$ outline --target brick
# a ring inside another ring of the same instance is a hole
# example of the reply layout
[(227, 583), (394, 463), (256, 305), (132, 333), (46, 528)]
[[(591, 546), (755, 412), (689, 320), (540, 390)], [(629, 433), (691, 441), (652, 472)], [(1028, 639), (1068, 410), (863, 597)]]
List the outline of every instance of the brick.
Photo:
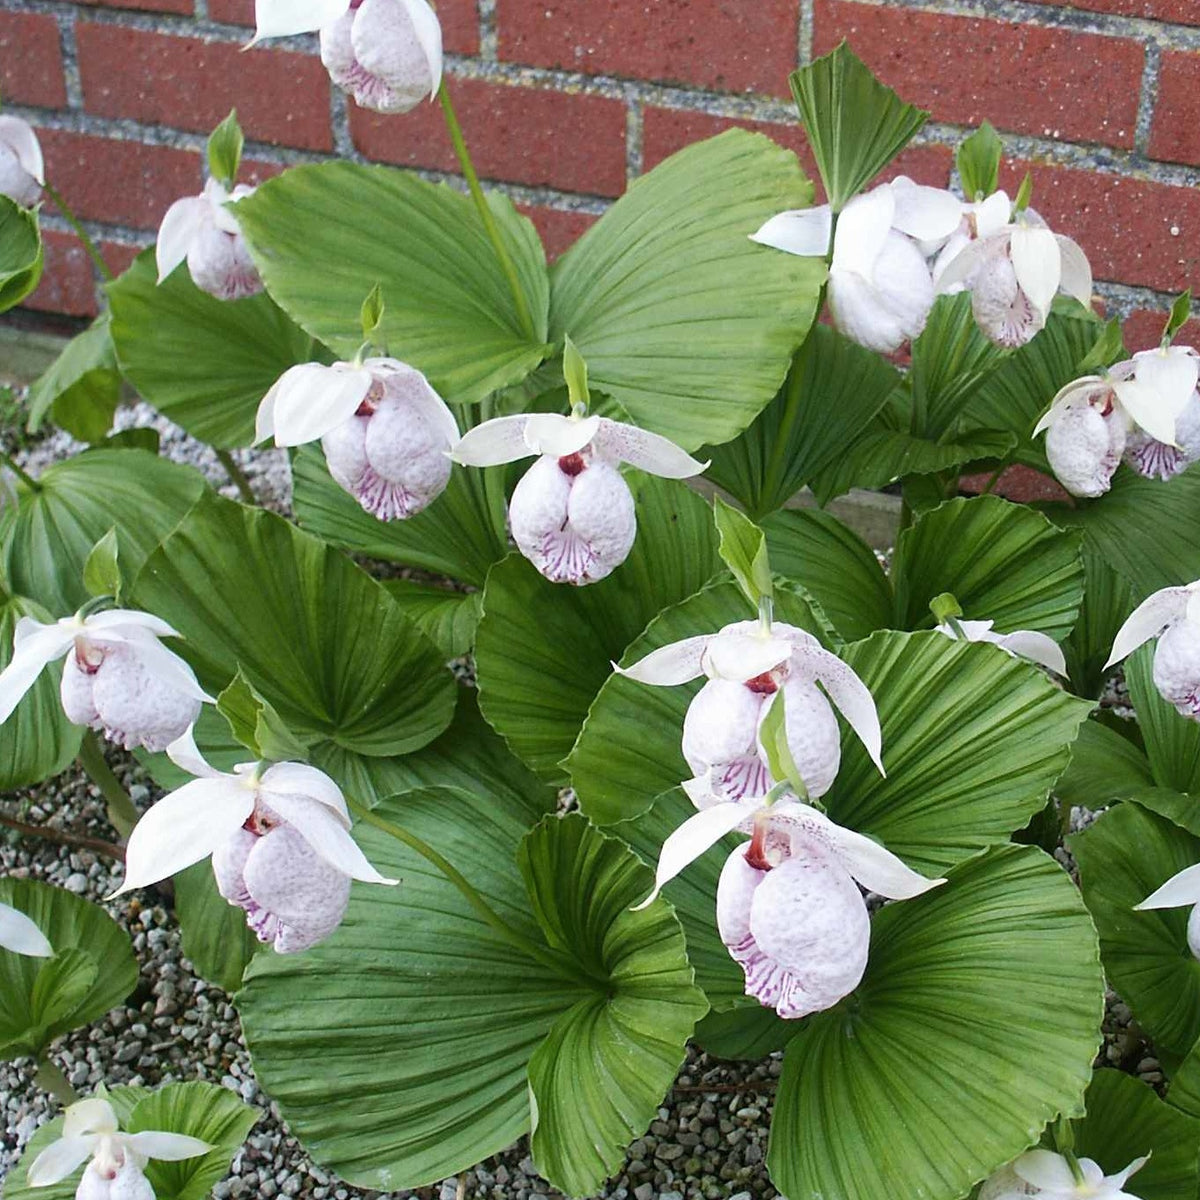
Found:
[(190, 151), (50, 129), (37, 130), (46, 159), (47, 174), (80, 218), (150, 230), (157, 229), (168, 206), (180, 197), (199, 194), (202, 184), (200, 155)]
[(1084, 11), (1193, 25), (1200, 25), (1200, 8), (1194, 0), (1029, 0), (1033, 3)]
[[(726, 129), (735, 126), (764, 134), (797, 154), (806, 173), (816, 186), (818, 202), (824, 198), (823, 188), (803, 130), (797, 121), (781, 123), (722, 118), (691, 110), (674, 110), (649, 106), (643, 112), (643, 169), (647, 171), (670, 155), (694, 142), (715, 136)], [(943, 187), (948, 184), (954, 154), (948, 148), (937, 146), (914, 146), (903, 151), (875, 181), (881, 183), (902, 173), (920, 183)]]
[(86, 110), (101, 116), (127, 118), (208, 133), (235, 105), (246, 137), (314, 150), (333, 149), (329, 112), (329, 78), (317, 58), (273, 48), (259, 48), (244, 54), (236, 44), (207, 42), (117, 26), (80, 22), (77, 26), (78, 56)]
[[(479, 27), (476, 0), (440, 0), (437, 6), (439, 18), (442, 26), (444, 47), (449, 52), (468, 55), (478, 54), (479, 48)], [(209, 13), (212, 20), (249, 27), (254, 25), (254, 0), (209, 0)], [(191, 0), (186, 0), (190, 12)]]
[(934, 119), (973, 125), (987, 117), (998, 128), (1066, 140), (1132, 147), (1144, 61), (1143, 46), (1131, 40), (1054, 28), (881, 7), (842, 0), (816, 0), (815, 51), (822, 54), (844, 38), (874, 71), (906, 100), (931, 110)]
[[(1165, 308), (1160, 310), (1136, 309), (1121, 323), (1126, 347), (1132, 352), (1157, 347), (1169, 312)], [(1175, 336), (1175, 342), (1182, 345), (1200, 346), (1200, 318), (1194, 317), (1189, 319)]]
[(1166, 52), (1162, 55), (1158, 93), (1154, 112), (1149, 150), (1152, 158), (1200, 165), (1200, 53)]
[(792, 0), (614, 0), (496, 0), (500, 58), (533, 65), (696, 86), (731, 92), (753, 91), (789, 97), (788, 74), (797, 67), (798, 5)]
[(134, 244), (104, 240), (100, 241), (100, 251), (113, 274), (118, 277), (125, 272), (145, 246), (151, 243), (152, 239), (148, 239), (145, 244)]
[(251, 158), (243, 158), (238, 179), (239, 183), (256, 186), (261, 183), (282, 173), (285, 168), (283, 164), (267, 160)]
[(23, 301), (23, 306), (37, 311), (58, 313), (76, 317), (92, 316), (98, 311), (95, 282), (91, 261), (75, 235), (46, 230), (43, 237), (45, 258), (43, 275), (37, 290)]
[(1200, 190), (1077, 169), (1009, 162), (1002, 171), (1002, 183), (1012, 194), (1028, 168), (1034, 176), (1033, 206), (1055, 230), (1076, 239), (1087, 254), (1097, 279), (1178, 292), (1189, 286), (1200, 289)]
[[(606, 196), (619, 195), (625, 188), (625, 107), (620, 101), (591, 95), (571, 94), (502, 85), (474, 79), (454, 79), (451, 85), (455, 106), (479, 174), (490, 179)], [(355, 146), (370, 158), (406, 166), (421, 167), (457, 173), (459, 169), (438, 104), (425, 104), (399, 119), (352, 107), (350, 124)]]
[(49, 108), (65, 108), (67, 101), (58, 25), (52, 16), (19, 12), (0, 12), (0, 97), (7, 101)]
[(572, 246), (584, 232), (600, 218), (595, 214), (530, 205), (519, 205), (520, 211), (530, 218), (538, 231), (546, 251), (547, 261), (552, 262)]
[[(1024, 503), (1034, 503), (1044, 501), (1067, 501), (1070, 497), (1056, 480), (1031, 468), (1015, 464), (1006, 469), (992, 488), (994, 493), (1012, 501)], [(960, 481), (960, 490), (971, 495), (981, 493), (991, 480), (991, 473), (964, 476)]]
[(194, 0), (77, 0), (78, 3), (92, 7), (114, 8), (165, 13), (192, 15), (194, 11)]

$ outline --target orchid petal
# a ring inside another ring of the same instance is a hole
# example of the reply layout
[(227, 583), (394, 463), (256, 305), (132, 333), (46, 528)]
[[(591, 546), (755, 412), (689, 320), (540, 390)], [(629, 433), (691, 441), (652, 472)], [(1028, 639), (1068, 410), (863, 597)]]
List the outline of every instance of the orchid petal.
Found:
[(1171, 347), (1164, 349), (1142, 352), (1134, 355), (1136, 381), (1150, 389), (1159, 397), (1163, 406), (1170, 411), (1173, 417), (1178, 417), (1195, 391), (1200, 373), (1200, 362), (1192, 353)]
[(412, 25), (416, 39), (426, 57), (432, 78), (430, 96), (431, 100), (436, 96), (441, 83), (443, 68), (443, 41), (440, 23), (434, 10), (426, 0), (402, 0)]
[(299, 795), (271, 796), (269, 803), (272, 809), (304, 839), (318, 855), (330, 865), (351, 878), (370, 883), (396, 885), (398, 880), (384, 877), (371, 865), (335, 812), (319, 800)]
[(966, 284), (990, 252), (990, 239), (980, 238), (967, 244), (947, 262), (939, 261), (936, 274), (936, 290), (938, 294), (945, 294), (958, 286)]
[(272, 807), (277, 796), (299, 796), (314, 799), (333, 811), (345, 829), (350, 829), (351, 822), (344, 796), (340, 788), (328, 775), (316, 768), (305, 764), (286, 762), (273, 765), (262, 776), (259, 787), (260, 793), (271, 798)]
[(72, 1175), (92, 1154), (99, 1140), (97, 1135), (79, 1137), (62, 1137), (48, 1145), (33, 1161), (26, 1174), (27, 1185), (33, 1188), (47, 1187), (60, 1182)]
[(1012, 202), (1005, 191), (998, 190), (972, 207), (976, 236), (980, 238), (985, 238), (997, 233), (1010, 223), (1012, 214)]
[(373, 382), (370, 372), (364, 369), (328, 367), (314, 362), (290, 367), (265, 396), (256, 427), (256, 441), (273, 432), (276, 447), (292, 447), (315, 441), (353, 417), (370, 390)]
[(194, 240), (212, 218), (206, 201), (199, 197), (187, 197), (174, 202), (168, 209), (159, 228), (156, 244), (157, 281), (160, 285), (186, 258)]
[(1036, 436), (1052, 424), (1063, 407), (1078, 396), (1081, 400), (1094, 389), (1111, 387), (1107, 380), (1098, 375), (1089, 375), (1073, 380), (1059, 389), (1053, 398), (1047, 410), (1039, 420), (1033, 431), (1031, 436)]
[(803, 257), (824, 257), (829, 251), (832, 228), (832, 213), (829, 204), (801, 210), (791, 210), (780, 213), (766, 221), (749, 239), (760, 244)]
[(74, 1138), (92, 1134), (99, 1135), (116, 1133), (119, 1127), (115, 1111), (107, 1100), (99, 1097), (91, 1097), (77, 1102), (67, 1107), (64, 1114), (63, 1137)]
[(853, 272), (868, 280), (873, 280), (876, 263), (892, 230), (896, 204), (893, 190), (885, 184), (867, 193), (856, 196), (845, 207), (838, 218), (831, 269)]
[(47, 665), (67, 653), (81, 629), (69, 623), (45, 625), (23, 616), (17, 625), (14, 637), (14, 650), (11, 660), (0, 674), (0, 723), (8, 719)]
[(317, 31), (345, 14), (350, 9), (350, 0), (255, 0), (256, 33), (251, 45), (262, 39), (289, 36), (301, 33)]
[(1176, 437), (1176, 414), (1171, 410), (1169, 399), (1136, 378), (1128, 381), (1113, 381), (1112, 388), (1123, 410), (1132, 421), (1157, 441), (1174, 446)]
[(7, 144), (15, 154), (19, 165), (41, 185), (45, 184), (44, 162), (40, 144), (31, 125), (23, 119), (7, 114), (0, 114), (0, 143)]
[(201, 778), (233, 780), (233, 776), (215, 769), (204, 759), (194, 741), (194, 725), (167, 747), (165, 751), (172, 762), (190, 774)]
[(948, 190), (914, 183), (904, 176), (893, 181), (890, 185), (895, 205), (892, 227), (921, 242), (939, 242), (951, 236), (962, 222), (964, 203)]
[(1135, 911), (1139, 911), (1179, 907), (1200, 903), (1200, 863), (1182, 870), (1173, 876), (1135, 907)]
[(152, 806), (134, 827), (127, 844), (125, 880), (113, 897), (158, 882), (208, 857), (248, 819), (254, 810), (254, 791), (241, 781), (227, 776), (222, 778), (196, 779), (167, 795)]
[(669, 439), (631, 425), (601, 418), (595, 440), (596, 449), (606, 457), (630, 464), (639, 469), (663, 478), (682, 479), (697, 475), (707, 469), (709, 462), (699, 462)]
[(524, 436), (528, 445), (538, 454), (560, 457), (576, 453), (592, 442), (600, 428), (601, 417), (595, 416), (582, 419), (567, 417), (554, 413), (535, 413), (527, 415)]
[(1093, 286), (1093, 277), (1091, 267), (1082, 248), (1071, 239), (1063, 235), (1055, 235), (1061, 258), (1061, 272), (1060, 287), (1063, 292), (1076, 299), (1086, 307), (1090, 306)]
[(626, 669), (614, 664), (614, 671), (637, 682), (658, 686), (673, 686), (691, 681), (704, 673), (703, 659), (706, 648), (715, 635), (704, 635), (690, 638), (670, 644), (652, 652)]
[(443, 436), (448, 446), (454, 446), (460, 439), (461, 435), (456, 418), (440, 395), (434, 390), (423, 373), (411, 366), (391, 358), (374, 358), (365, 360), (364, 367), (381, 380), (385, 387), (385, 392), (397, 384), (404, 386), (403, 401), (410, 411), (415, 411), (427, 422), (431, 429), (439, 431)]
[(1186, 619), (1200, 625), (1200, 586), (1194, 583), (1183, 589), (1187, 595), (1185, 610)]
[(23, 913), (7, 904), (0, 903), (0, 948), (28, 957), (47, 958), (52, 957), (54, 952), (50, 943), (36, 923)]
[(905, 900), (913, 898), (947, 882), (944, 878), (928, 878), (907, 867), (901, 859), (879, 843), (864, 835), (829, 821), (831, 837), (839, 857), (851, 876), (867, 890), (894, 900)]
[(1062, 279), (1062, 258), (1058, 240), (1048, 229), (1018, 224), (1012, 231), (1010, 247), (1011, 258), (1018, 285), (1044, 321)]
[(647, 899), (635, 907), (634, 911), (644, 909), (656, 899), (664, 886), (746, 820), (752, 818), (761, 806), (761, 798), (754, 797), (735, 802), (718, 803), (693, 815), (669, 835), (662, 846), (656, 871), (654, 890)]
[(526, 413), (489, 420), (467, 431), (457, 443), (451, 454), (452, 460), (465, 466), (482, 467), (506, 464), (539, 453), (526, 441), (525, 428), (529, 418)]
[(1035, 1149), (1025, 1153), (1012, 1164), (1014, 1172), (1024, 1181), (1044, 1191), (1072, 1194), (1076, 1189), (1075, 1178), (1064, 1156), (1045, 1149)]
[(214, 1148), (212, 1144), (195, 1137), (164, 1131), (149, 1130), (123, 1136), (123, 1142), (144, 1157), (164, 1161), (179, 1161), (206, 1154)]
[(1185, 615), (1189, 601), (1189, 594), (1186, 587), (1169, 587), (1155, 592), (1134, 609), (1117, 633), (1105, 669), (1122, 660), (1147, 641), (1159, 635), (1165, 627)]
[(704, 669), (709, 678), (745, 682), (773, 669), (787, 660), (796, 648), (793, 643), (780, 638), (764, 637), (757, 633), (748, 634), (723, 632), (710, 639), (704, 655)]
[(1152, 1157), (1149, 1153), (1136, 1159), (1116, 1174), (1106, 1177), (1106, 1182), (1111, 1186), (1118, 1188), (1123, 1188), (1123, 1186), (1131, 1176), (1141, 1170)]
[(1064, 655), (1059, 645), (1047, 635), (1034, 631), (1020, 630), (996, 637), (995, 644), (1021, 657), (1043, 666), (1058, 675), (1067, 678), (1068, 672)]
[(83, 623), (86, 633), (103, 633), (106, 637), (115, 633), (119, 638), (132, 637), (137, 638), (146, 634), (159, 638), (166, 637), (182, 637), (180, 633), (165, 621), (155, 615), (138, 610), (122, 609), (110, 609), (88, 616)]
[(797, 646), (794, 651), (797, 658), (808, 663), (835, 706), (861, 741), (881, 775), (886, 775), (881, 758), (882, 736), (877, 710), (870, 691), (854, 671), (835, 655), (815, 645)]

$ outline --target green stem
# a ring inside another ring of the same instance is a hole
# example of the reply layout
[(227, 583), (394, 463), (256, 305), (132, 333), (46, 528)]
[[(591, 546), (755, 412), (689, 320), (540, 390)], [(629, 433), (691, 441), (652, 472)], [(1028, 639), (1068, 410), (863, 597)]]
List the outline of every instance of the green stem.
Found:
[(23, 483), (33, 491), (40, 491), (41, 485), (21, 467), (13, 457), (6, 453), (0, 452), (0, 460), (12, 470)]
[(64, 1108), (77, 1103), (80, 1098), (62, 1071), (47, 1055), (43, 1054), (38, 1060), (34, 1082), (39, 1088), (55, 1097)]
[(115, 277), (103, 258), (97, 246), (58, 191), (47, 181), (42, 188), (79, 238), (84, 248), (104, 280), (111, 281)]
[(88, 730), (83, 736), (79, 756), (80, 765), (100, 790), (106, 801), (109, 820), (123, 838), (127, 839), (141, 816), (133, 802), (107, 763), (94, 732)]
[(1011, 463), (1006, 459), (1000, 463), (1000, 464), (989, 478), (980, 495), (989, 495)]
[(526, 337), (533, 342), (539, 341), (531, 313), (515, 267), (501, 237), (500, 232), (482, 189), (472, 161), (448, 91), (447, 82), (443, 79), (439, 91), (439, 97), (450, 137), (477, 210), (509, 285), (522, 329)]
[(251, 505), (257, 505), (258, 501), (247, 477), (228, 451), (218, 448), (214, 448), (218, 459), (238, 491), (244, 503)]
[(907, 529), (913, 522), (913, 512), (910, 504), (907, 498), (902, 496), (902, 500), (897, 531), (898, 534)]
[(390, 835), (423, 857), (453, 884), (483, 921), (508, 942), (536, 961), (560, 975), (565, 973), (587, 988), (608, 987), (608, 981), (592, 977), (573, 961), (537, 944), (507, 923), (487, 902), (468, 880), (442, 855), (422, 839), (400, 826), (379, 817), (358, 801), (347, 796), (347, 804), (356, 817)]

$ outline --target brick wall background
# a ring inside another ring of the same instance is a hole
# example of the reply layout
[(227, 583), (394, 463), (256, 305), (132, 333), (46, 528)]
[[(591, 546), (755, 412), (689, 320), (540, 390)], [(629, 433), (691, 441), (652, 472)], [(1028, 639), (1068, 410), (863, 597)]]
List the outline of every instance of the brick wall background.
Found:
[[(1155, 341), (1168, 295), (1200, 280), (1200, 0), (500, 0), (439, 0), (454, 96), (480, 174), (512, 195), (536, 221), (552, 254), (561, 252), (636, 176), (682, 146), (735, 123), (760, 129), (807, 157), (786, 84), (788, 71), (846, 39), (883, 79), (933, 115), (900, 166), (922, 182), (945, 185), (962, 131), (986, 116), (1001, 130), (1012, 158), (1008, 186), (1033, 169), (1036, 208), (1086, 248), (1110, 310), (1128, 318), (1133, 336)], [(254, 0), (0, 0), (0, 91), (7, 109), (31, 120), (42, 138), (48, 173), (119, 269), (150, 239), (168, 203), (200, 189), (205, 134), (235, 104), (247, 135), (245, 177), (262, 180), (286, 165), (335, 155), (393, 163), (435, 178), (452, 178), (455, 164), (436, 104), (405, 116), (383, 117), (358, 109), (330, 85), (317, 56), (316, 35), (243, 52)], [(36, 311), (82, 317), (96, 311), (95, 281), (89, 263), (62, 219), (47, 211), (47, 277), (28, 305)]]

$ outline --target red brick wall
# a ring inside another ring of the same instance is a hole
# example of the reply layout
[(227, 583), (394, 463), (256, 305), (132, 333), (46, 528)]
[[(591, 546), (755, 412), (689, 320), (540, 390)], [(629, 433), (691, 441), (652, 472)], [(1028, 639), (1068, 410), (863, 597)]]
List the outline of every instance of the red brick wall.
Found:
[[(808, 158), (788, 97), (787, 72), (845, 38), (887, 82), (932, 112), (932, 122), (900, 165), (922, 181), (945, 184), (961, 132), (986, 116), (1006, 135), (1015, 163), (1008, 182), (1033, 169), (1036, 205), (1056, 227), (1079, 238), (1089, 254), (1109, 307), (1128, 316), (1140, 336), (1152, 337), (1167, 295), (1200, 280), (1200, 0), (440, 0), (455, 99), (481, 175), (510, 192), (539, 225), (552, 253), (561, 252), (634, 177), (680, 147), (735, 123), (762, 129)], [(0, 0), (0, 90), (7, 108), (39, 126), (51, 177), (119, 266), (149, 239), (169, 202), (200, 187), (204, 134), (235, 104), (246, 130), (248, 175), (262, 179), (286, 165), (335, 154), (385, 161), (441, 178), (456, 169), (436, 105), (393, 118), (360, 111), (329, 86), (311, 37), (242, 53), (254, 0)], [(90, 265), (63, 222), (48, 213), (48, 276), (30, 306), (43, 311), (86, 316), (97, 303)]]

